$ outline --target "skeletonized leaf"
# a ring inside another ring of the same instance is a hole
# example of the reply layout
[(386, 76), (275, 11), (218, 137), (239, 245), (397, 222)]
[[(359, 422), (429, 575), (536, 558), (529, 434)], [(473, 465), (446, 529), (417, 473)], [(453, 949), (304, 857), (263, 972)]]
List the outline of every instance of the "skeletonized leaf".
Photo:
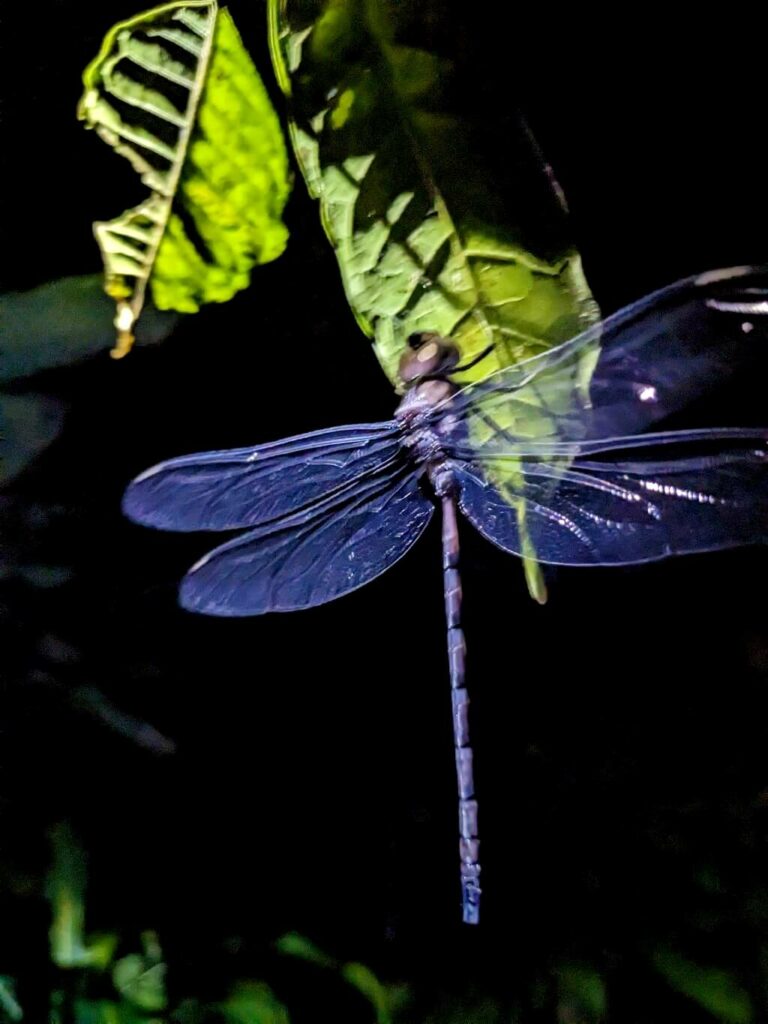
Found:
[[(457, 380), (467, 382), (557, 345), (595, 321), (599, 316), (568, 235), (564, 200), (528, 129), (510, 104), (492, 103), (484, 91), (485, 76), (480, 53), (466, 42), (473, 14), (430, 0), (414, 5), (380, 0), (269, 0), (271, 49), (280, 84), (291, 100), (291, 131), (294, 148), (310, 193), (320, 202), (323, 225), (335, 249), (349, 303), (363, 331), (374, 340), (376, 354), (391, 382), (398, 388), (397, 367), (410, 333), (429, 331), (453, 338), (465, 362), (478, 362)], [(525, 560), (529, 589), (538, 600), (545, 599), (544, 581), (532, 557)], [(497, 481), (512, 502), (514, 467), (499, 468)], [(520, 506), (521, 532), (525, 537), (524, 508)]]
[(290, 190), (288, 163), (279, 122), (256, 70), (227, 11), (218, 9), (215, 0), (177, 0), (115, 25), (106, 36), (100, 52), (83, 74), (85, 89), (77, 113), (110, 147), (129, 160), (150, 192), (149, 198), (112, 221), (95, 223), (94, 229), (104, 259), (106, 290), (117, 302), (118, 344), (112, 355), (121, 356), (130, 349), (148, 284), (157, 308), (192, 314), (204, 303), (226, 301), (249, 284), (252, 266), (274, 260), (284, 249), (288, 234), (280, 217)]

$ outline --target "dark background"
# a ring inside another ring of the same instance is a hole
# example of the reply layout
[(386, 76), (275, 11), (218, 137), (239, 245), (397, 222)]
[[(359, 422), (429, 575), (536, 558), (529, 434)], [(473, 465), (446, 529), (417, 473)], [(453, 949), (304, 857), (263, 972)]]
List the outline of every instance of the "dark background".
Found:
[[(175, 992), (216, 992), (232, 974), (268, 974), (299, 1020), (323, 1018), (324, 992), (269, 960), (268, 944), (287, 929), (300, 932), (342, 959), (361, 959), (385, 978), (407, 981), (425, 1005), (489, 998), (500, 1007), (537, 1004), (530, 992), (562, 964), (588, 963), (608, 981), (612, 1021), (708, 1021), (712, 1016), (669, 986), (652, 965), (657, 948), (675, 948), (696, 962), (726, 969), (750, 993), (764, 1020), (768, 907), (765, 552), (748, 549), (623, 570), (563, 570), (549, 575), (551, 602), (541, 609), (527, 597), (520, 566), (465, 529), (462, 538), (472, 717), (483, 846), (483, 924), (474, 931), (459, 924), (454, 776), (437, 527), (393, 570), (345, 600), (310, 612), (234, 622), (191, 616), (175, 607), (175, 584), (210, 541), (143, 530), (120, 518), (120, 495), (131, 477), (154, 462), (186, 451), (251, 444), (328, 425), (389, 418), (394, 395), (347, 307), (316, 209), (298, 179), (287, 215), (292, 241), (280, 261), (256, 271), (249, 292), (183, 321), (169, 340), (114, 363), (107, 355), (18, 384), (64, 399), (69, 411), (61, 438), (4, 494), (3, 555), (14, 563), (64, 567), (70, 575), (60, 586), (41, 588), (10, 572), (0, 584), (0, 972), (15, 975), (28, 1006), (41, 1005), (49, 912), (40, 888), (49, 858), (47, 831), (55, 820), (71, 820), (90, 856), (88, 927), (131, 934), (150, 926), (161, 934)], [(759, 31), (736, 15), (671, 31), (664, 20), (632, 8), (592, 25), (549, 10), (469, 25), (490, 96), (522, 109), (565, 190), (588, 280), (604, 313), (688, 273), (735, 264), (768, 262), (764, 89)], [(108, 26), (136, 9), (110, 0), (97, 9), (50, 0), (7, 11), (4, 74), (3, 287), (13, 290), (99, 269), (89, 224), (131, 204), (141, 194), (131, 171), (74, 119), (81, 74)], [(89, 708), (82, 689), (91, 687), (171, 740), (176, 752), (157, 753), (111, 730)], [(262, 4), (235, 0), (229, 7), (281, 110), (266, 54)], [(334, 1018), (368, 1020), (363, 1001), (334, 994)], [(555, 1019), (545, 996), (530, 1016)], [(742, 400), (731, 392), (722, 408), (732, 414)]]

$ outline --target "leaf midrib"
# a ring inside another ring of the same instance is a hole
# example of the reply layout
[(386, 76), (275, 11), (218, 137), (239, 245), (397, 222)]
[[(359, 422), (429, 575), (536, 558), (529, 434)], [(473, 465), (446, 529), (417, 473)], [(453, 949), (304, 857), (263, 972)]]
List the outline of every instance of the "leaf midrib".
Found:
[[(428, 193), (433, 197), (438, 214), (448, 225), (460, 254), (461, 261), (473, 285), (475, 293), (480, 298), (483, 294), (482, 289), (472, 266), (467, 257), (465, 246), (460, 233), (450, 213), (442, 192), (422, 152), (425, 147), (418, 146), (419, 133), (410, 114), (410, 108), (401, 96), (396, 86), (391, 63), (387, 58), (385, 45), (374, 29), (374, 20), (371, 15), (371, 6), (376, 4), (379, 0), (362, 0), (364, 7), (366, 28), (379, 56), (380, 66), (383, 70), (382, 78), (389, 84), (391, 94), (394, 99), (394, 107), (403, 126), (403, 133), (409, 141), (416, 166), (421, 174)], [(493, 326), (483, 312), (481, 301), (474, 301), (470, 314), (478, 319), (481, 327), (496, 352), (497, 342)], [(436, 280), (433, 285), (450, 299), (452, 294)]]

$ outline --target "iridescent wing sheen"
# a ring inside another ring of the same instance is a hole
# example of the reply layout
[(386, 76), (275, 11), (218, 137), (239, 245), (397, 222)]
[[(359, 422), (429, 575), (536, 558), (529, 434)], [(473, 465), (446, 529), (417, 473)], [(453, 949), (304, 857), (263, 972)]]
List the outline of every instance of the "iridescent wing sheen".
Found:
[(306, 608), (330, 601), (368, 583), (400, 559), (420, 536), (434, 512), (433, 503), (422, 493), (416, 470), (399, 464), (379, 472), (336, 495), (292, 516), (284, 517), (218, 547), (194, 566), (183, 580), (180, 593), (181, 604), (189, 610), (221, 616), (241, 616)]
[[(635, 434), (659, 422), (718, 386), (725, 376), (765, 359), (768, 342), (768, 268), (733, 268), (685, 279), (638, 301), (548, 353), (497, 372), (463, 389), (451, 399), (451, 413), (463, 426), (464, 448), (458, 453), (471, 458), (475, 448), (497, 446), (509, 452), (512, 444), (567, 442)], [(446, 411), (438, 407), (434, 415), (438, 420)]]
[(322, 604), (367, 583), (397, 561), (419, 537), (433, 513), (432, 503), (419, 486), (420, 471), (401, 441), (402, 427), (393, 422), (335, 428), (251, 448), (203, 453), (170, 460), (142, 474), (128, 487), (123, 503), (124, 512), (135, 521), (160, 528), (185, 531), (257, 527), (213, 550), (192, 568), (181, 584), (180, 601), (189, 610), (224, 616), (254, 615), (269, 611), (286, 611)]
[(395, 420), (387, 423), (354, 425), (323, 430), (249, 448), (193, 454), (164, 462), (144, 472), (130, 484), (123, 498), (123, 511), (131, 519), (143, 525), (174, 531), (223, 530), (256, 526), (295, 512), (341, 489), (354, 486), (357, 481), (402, 458), (398, 437), (400, 429)]
[(590, 453), (569, 459), (564, 456), (543, 459), (515, 456), (514, 502), (505, 501), (483, 469), (483, 460), (456, 464), (460, 508), (482, 534), (503, 550), (523, 554), (519, 509), (522, 504), (525, 527), (538, 559), (546, 564), (609, 565), (645, 562), (677, 554), (708, 551), (746, 544), (768, 542), (768, 430), (760, 431), (693, 431), (614, 439), (601, 449), (590, 445)]
[[(623, 564), (768, 540), (768, 428), (644, 432), (719, 385), (732, 371), (764, 367), (768, 350), (768, 271), (739, 268), (688, 279), (643, 299), (550, 353), (500, 372), (462, 390), (446, 407), (437, 411), (460, 486), (460, 507), (481, 533), (502, 548), (522, 555), (532, 547), (539, 561), (560, 564)], [(592, 369), (578, 385), (578, 369), (592, 362)]]

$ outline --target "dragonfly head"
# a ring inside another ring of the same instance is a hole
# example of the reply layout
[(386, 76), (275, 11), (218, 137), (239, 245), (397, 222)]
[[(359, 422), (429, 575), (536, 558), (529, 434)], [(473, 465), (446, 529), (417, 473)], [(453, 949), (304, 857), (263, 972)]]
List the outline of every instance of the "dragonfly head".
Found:
[(449, 339), (432, 332), (422, 332), (409, 335), (408, 347), (401, 357), (398, 372), (399, 377), (405, 387), (409, 388), (425, 379), (440, 378), (449, 373), (458, 362), (460, 354), (454, 343)]

